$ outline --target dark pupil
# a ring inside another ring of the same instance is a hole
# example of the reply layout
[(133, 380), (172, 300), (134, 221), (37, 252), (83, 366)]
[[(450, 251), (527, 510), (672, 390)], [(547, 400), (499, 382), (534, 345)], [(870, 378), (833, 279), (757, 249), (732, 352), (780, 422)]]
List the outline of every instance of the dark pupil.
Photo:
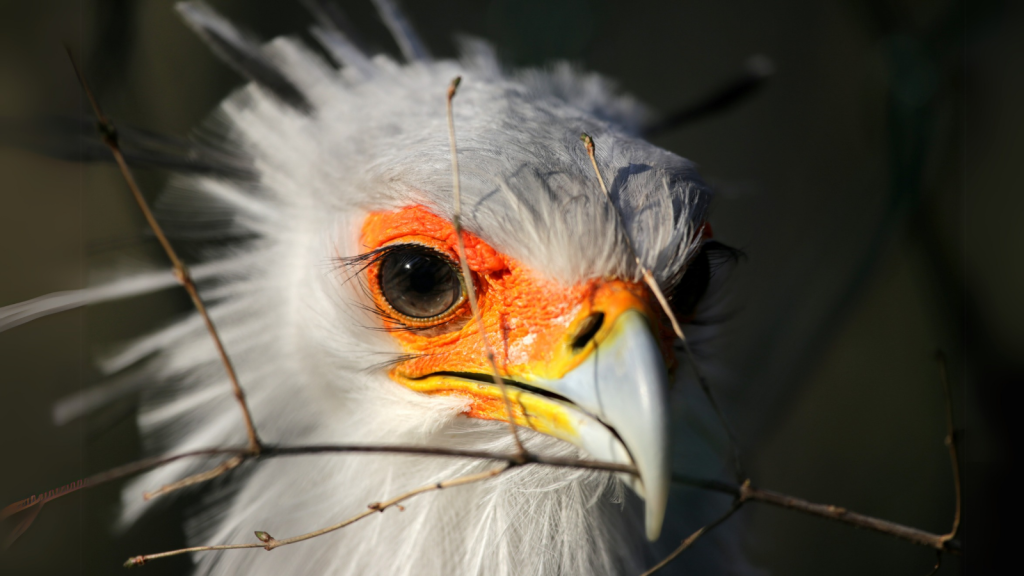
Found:
[(414, 318), (428, 318), (442, 314), (452, 307), (461, 297), (461, 286), (455, 271), (446, 258), (428, 248), (412, 247), (400, 247), (392, 250), (383, 258), (380, 269), (380, 282), (384, 297), (395, 310), (404, 315)]

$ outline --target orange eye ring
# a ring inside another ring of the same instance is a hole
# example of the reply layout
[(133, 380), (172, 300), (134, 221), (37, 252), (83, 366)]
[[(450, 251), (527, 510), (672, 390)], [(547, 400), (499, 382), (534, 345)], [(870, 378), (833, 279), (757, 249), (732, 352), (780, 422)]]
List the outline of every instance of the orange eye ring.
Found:
[[(374, 262), (368, 271), (368, 281), (371, 294), (378, 309), (387, 320), (415, 329), (433, 327), (449, 321), (461, 312), (467, 301), (466, 281), (461, 272), (460, 267), (448, 252), (428, 239), (416, 238), (402, 238), (391, 242), (381, 247), (384, 251)], [(411, 311), (432, 311), (432, 307), (442, 309), (434, 314), (415, 315)], [(444, 300), (448, 295), (452, 296), (450, 301)], [(453, 280), (459, 284), (450, 284)]]

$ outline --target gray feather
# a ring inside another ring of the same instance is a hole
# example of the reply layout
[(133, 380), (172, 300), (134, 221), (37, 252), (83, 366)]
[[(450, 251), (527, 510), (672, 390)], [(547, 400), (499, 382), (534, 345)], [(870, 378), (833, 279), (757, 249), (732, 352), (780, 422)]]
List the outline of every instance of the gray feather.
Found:
[(296, 110), (309, 114), (312, 110), (312, 106), (306, 96), (288, 77), (282, 70), (263, 53), (258, 43), (250, 38), (204, 3), (196, 1), (176, 3), (176, 8), (187, 24), (208, 44), (212, 51), (237, 72), (249, 80), (260, 86)]
[(351, 68), (356, 71), (364, 78), (370, 78), (375, 72), (375, 68), (371, 62), (346, 35), (336, 29), (316, 26), (311, 28), (311, 32), (314, 37), (337, 63), (343, 66)]
[(358, 52), (367, 57), (379, 52), (370, 47), (363, 38), (361, 33), (354, 25), (342, 9), (336, 3), (329, 0), (302, 0), (303, 4), (316, 20), (319, 28), (327, 30), (333, 30), (345, 38)]
[(409, 62), (424, 61), (431, 61), (431, 56), (425, 45), (419, 37), (408, 20), (402, 12), (395, 0), (372, 0), (385, 24), (392, 34), (402, 53)]
[[(183, 174), (203, 174), (235, 179), (246, 179), (255, 176), (250, 160), (236, 151), (229, 151), (211, 144), (163, 135), (117, 123), (118, 142), (127, 161), (132, 167), (164, 169)], [(108, 148), (102, 141), (94, 119), (90, 117), (52, 116), (26, 120), (0, 119), (0, 144), (24, 149), (56, 159), (80, 162), (113, 162), (113, 157)]]

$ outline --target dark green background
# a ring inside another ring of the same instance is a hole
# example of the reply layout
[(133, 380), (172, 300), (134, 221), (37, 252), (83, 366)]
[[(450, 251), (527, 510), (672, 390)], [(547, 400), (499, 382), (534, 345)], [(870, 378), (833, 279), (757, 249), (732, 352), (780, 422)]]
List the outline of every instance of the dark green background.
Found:
[[(789, 0), (774, 2), (453, 1), (407, 2), (409, 15), (437, 56), (453, 55), (452, 32), (464, 32), (498, 41), (507, 62), (532, 66), (553, 58), (570, 58), (619, 81), (622, 86), (663, 113), (697, 99), (735, 74), (749, 55), (762, 52), (773, 58), (779, 73), (763, 91), (743, 106), (656, 139), (656, 143), (696, 161), (720, 191), (712, 221), (718, 237), (749, 254), (736, 276), (739, 322), (748, 317), (758, 330), (738, 338), (732, 363), (741, 376), (764, 379), (763, 389), (788, 392), (727, 399), (755, 483), (941, 533), (953, 514), (952, 484), (943, 443), (943, 403), (932, 353), (940, 346), (949, 354), (958, 422), (964, 425), (965, 539), (971, 573), (986, 573), (1003, 547), (997, 523), (1010, 408), (1004, 391), (1021, 383), (1024, 325), (1020, 170), (1024, 90), (1020, 4), (994, 2)], [(0, 118), (85, 111), (61, 42), (79, 54), (107, 111), (117, 120), (182, 137), (240, 80), (216, 60), (177, 19), (168, 0), (6, 2), (0, 10)], [(131, 399), (90, 420), (56, 428), (49, 422), (52, 402), (99, 379), (93, 356), (187, 309), (187, 300), (175, 292), (53, 316), (0, 335), (0, 506), (138, 457)], [(59, 162), (0, 147), (0, 306), (89, 283), (89, 271), (123, 261), (162, 262), (117, 173), (108, 166)], [(188, 501), (152, 516), (121, 537), (111, 537), (119, 487), (107, 486), (49, 504), (30, 531), (0, 558), (1, 574), (114, 574), (127, 556), (182, 546), (180, 519)], [(750, 506), (748, 546), (753, 560), (777, 574), (926, 574), (935, 560), (931, 551), (892, 539), (780, 510)], [(293, 2), (213, 1), (212, 5), (263, 36), (301, 32), (310, 20)], [(367, 1), (342, 3), (371, 42), (394, 54), (394, 47)], [(184, 573), (189, 562), (179, 558), (143, 567), (147, 575)], [(154, 197), (164, 178), (160, 173), (140, 172), (140, 183)], [(954, 574), (966, 564), (950, 557), (939, 574)]]

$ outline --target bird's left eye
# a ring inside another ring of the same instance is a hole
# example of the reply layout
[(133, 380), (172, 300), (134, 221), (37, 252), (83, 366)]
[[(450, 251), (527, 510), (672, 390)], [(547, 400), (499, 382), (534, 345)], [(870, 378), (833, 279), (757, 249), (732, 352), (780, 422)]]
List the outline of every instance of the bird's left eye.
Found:
[(379, 283), (383, 297), (395, 311), (413, 321), (426, 321), (434, 319), (453, 309), (463, 298), (463, 288), (460, 276), (448, 257), (426, 246), (405, 245), (390, 249), (380, 261), (379, 274)]

